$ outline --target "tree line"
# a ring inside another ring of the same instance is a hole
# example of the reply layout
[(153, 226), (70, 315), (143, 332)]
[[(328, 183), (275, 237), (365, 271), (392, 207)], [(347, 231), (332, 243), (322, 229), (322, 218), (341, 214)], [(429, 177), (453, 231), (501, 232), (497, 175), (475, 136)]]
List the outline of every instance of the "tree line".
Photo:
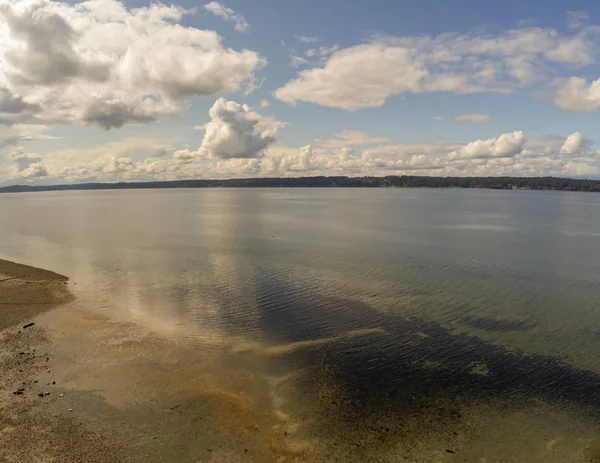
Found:
[(52, 185), (16, 185), (4, 187), (0, 187), (0, 193), (47, 191), (81, 190), (132, 189), (189, 188), (251, 188), (296, 187), (308, 188), (313, 187), (327, 188), (331, 187), (358, 188), (362, 187), (375, 188), (390, 187), (405, 188), (468, 188), (540, 190), (580, 191), (595, 192), (600, 191), (600, 180), (575, 179), (551, 177), (445, 177), (411, 176), (359, 177), (334, 176), (336, 177), (315, 176), (313, 177), (281, 178), (252, 178), (217, 180), (187, 180), (163, 181), (107, 183), (91, 183)]

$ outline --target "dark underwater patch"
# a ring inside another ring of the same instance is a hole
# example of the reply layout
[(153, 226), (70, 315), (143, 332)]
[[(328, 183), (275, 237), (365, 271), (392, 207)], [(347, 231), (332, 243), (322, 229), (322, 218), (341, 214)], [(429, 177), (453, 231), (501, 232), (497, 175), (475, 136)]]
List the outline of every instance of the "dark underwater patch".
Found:
[(525, 331), (535, 328), (536, 324), (532, 322), (511, 320), (505, 320), (483, 317), (467, 317), (460, 320), (465, 324), (473, 328), (490, 332), (502, 332)]
[[(566, 400), (600, 411), (600, 375), (573, 367), (549, 356), (512, 352), (471, 335), (453, 333), (440, 325), (417, 318), (407, 318), (379, 312), (362, 302), (307, 292), (300, 299), (298, 293), (280, 282), (270, 281), (269, 295), (278, 294), (277, 300), (260, 307), (261, 328), (266, 338), (274, 343), (303, 341), (338, 335), (348, 331), (375, 328), (383, 330), (385, 334), (376, 333), (292, 352), (280, 360), (281, 367), (292, 365), (308, 369), (307, 383), (319, 382), (324, 378), (338, 390), (343, 399), (341, 403), (362, 415), (384, 410), (387, 414), (392, 403), (396, 413), (415, 412), (442, 398), (459, 403), (478, 401), (490, 402), (513, 397), (538, 397), (549, 401)], [(497, 331), (530, 329), (532, 325), (522, 322), (507, 322), (489, 319), (472, 319), (473, 323)], [(281, 291), (273, 291), (273, 285), (282, 285)]]

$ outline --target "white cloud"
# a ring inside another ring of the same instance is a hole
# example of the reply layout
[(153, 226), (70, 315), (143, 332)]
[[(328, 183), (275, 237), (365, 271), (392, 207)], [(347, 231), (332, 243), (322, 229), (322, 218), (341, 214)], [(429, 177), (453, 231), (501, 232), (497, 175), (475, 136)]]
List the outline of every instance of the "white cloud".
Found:
[(226, 21), (231, 22), (235, 24), (234, 29), (239, 32), (244, 32), (250, 27), (246, 20), (243, 16), (235, 12), (233, 9), (225, 7), (224, 5), (215, 1), (213, 1), (204, 5), (205, 9), (215, 15), (220, 17)]
[(339, 45), (332, 45), (334, 46), (327, 47), (311, 48), (303, 52), (304, 56), (301, 56), (294, 48), (287, 49), (290, 60), (290, 66), (294, 68), (298, 68), (323, 65), (327, 60), (330, 55), (339, 50)]
[(126, 172), (135, 169), (135, 162), (131, 158), (127, 157), (122, 157), (112, 156), (109, 160), (107, 164), (103, 166), (103, 173), (114, 174)]
[[(351, 148), (315, 148), (312, 144), (297, 149), (279, 145), (271, 145), (261, 159), (221, 159), (202, 166), (195, 161), (172, 175), (208, 178), (228, 178), (258, 176), (278, 176), (289, 177), (311, 175), (390, 175), (497, 176), (506, 175), (511, 176), (552, 175), (557, 176), (600, 175), (600, 156), (597, 151), (582, 146), (578, 152), (569, 155), (559, 152), (566, 139), (558, 137), (550, 137), (526, 140), (517, 133), (502, 134), (491, 143), (487, 140), (477, 140), (470, 143), (434, 142), (417, 145), (384, 145), (363, 151), (363, 156), (354, 156)], [(453, 151), (468, 147), (467, 151), (479, 146), (474, 157), (458, 159), (448, 155)]]
[(206, 123), (199, 125), (193, 126), (193, 130), (198, 131), (205, 131), (209, 124), (209, 122), (206, 122)]
[(549, 83), (556, 69), (577, 68), (594, 63), (600, 46), (598, 29), (590, 26), (570, 33), (561, 33), (551, 28), (529, 27), (505, 31), (495, 35), (477, 32), (461, 35), (448, 33), (437, 36), (375, 37), (368, 43), (338, 50), (334, 47), (308, 50), (308, 58), (321, 54), (327, 57), (322, 64), (312, 62), (313, 68), (301, 71), (297, 77), (275, 91), (276, 98), (291, 104), (302, 101), (354, 111), (361, 108), (382, 106), (389, 97), (406, 93), (440, 92), (471, 93), (488, 92), (509, 93), (540, 83)]
[(55, 1), (29, 0), (21, 2), (5, 2), (0, 5), (0, 85), (0, 112), (15, 121), (29, 116), (30, 121), (93, 124), (108, 129), (131, 123), (148, 123), (161, 116), (177, 114), (181, 104), (193, 96), (207, 96), (239, 90), (255, 81), (254, 71), (267, 63), (259, 54), (248, 50), (236, 51), (223, 47), (220, 37), (214, 32), (180, 25), (181, 18), (190, 12), (180, 7), (158, 4), (129, 10), (118, 0), (93, 0), (72, 5)]
[[(313, 175), (403, 175), (480, 176), (577, 176), (600, 177), (600, 153), (591, 147), (585, 138), (577, 132), (565, 138), (554, 136), (527, 139), (522, 132), (511, 132), (489, 139), (476, 140), (466, 143), (435, 141), (419, 144), (383, 144), (354, 152), (360, 145), (353, 147), (333, 144), (329, 147), (310, 144), (297, 149), (272, 143), (254, 158), (229, 157), (207, 157), (201, 150), (177, 149), (170, 140), (129, 139), (80, 150), (76, 149), (56, 151), (42, 155), (15, 149), (5, 158), (11, 164), (3, 164), (0, 155), (0, 172), (4, 176), (3, 183), (25, 179), (29, 183), (41, 178), (46, 182), (132, 181), (279, 176), (286, 177)], [(273, 124), (273, 120), (250, 114), (249, 108), (226, 101), (221, 103), (226, 110), (213, 120), (219, 122), (219, 133), (226, 134), (232, 130), (238, 134), (231, 139), (240, 140), (240, 124), (236, 119), (257, 121), (252, 132), (254, 137)], [(344, 131), (344, 136), (350, 140), (364, 139), (364, 131)], [(258, 141), (251, 142), (241, 141), (255, 148)], [(223, 125), (222, 119), (235, 120)], [(225, 145), (216, 144), (218, 149), (223, 149)], [(338, 135), (337, 140), (345, 140)]]
[(347, 162), (352, 154), (354, 149), (350, 148), (341, 148), (331, 154), (337, 154), (335, 155), (339, 156), (339, 161), (342, 163)]
[(585, 146), (585, 142), (583, 137), (580, 132), (576, 132), (567, 137), (567, 138), (563, 144), (560, 149), (560, 153), (569, 154), (574, 154), (580, 152)]
[(32, 179), (46, 177), (48, 176), (48, 172), (44, 164), (40, 162), (38, 162), (30, 165), (23, 170), (19, 172), (19, 177), (27, 179)]
[[(115, 142), (106, 143), (85, 148), (71, 148), (51, 151), (43, 156), (43, 161), (47, 167), (50, 174), (61, 180), (72, 181), (68, 178), (82, 180), (83, 173), (88, 172), (87, 177), (106, 181), (117, 180), (119, 175), (123, 174), (124, 162), (119, 163), (117, 159), (130, 159), (134, 164), (149, 158), (153, 159), (157, 158), (164, 159), (165, 155), (173, 151), (174, 145), (173, 141), (155, 138), (146, 137), (144, 138), (128, 138)], [(116, 173), (110, 173), (106, 170), (113, 170), (113, 166)], [(121, 168), (115, 168), (120, 164)]]
[(265, 108), (270, 106), (271, 104), (268, 100), (264, 99), (260, 101), (259, 106), (261, 108)]
[(67, 182), (81, 182), (85, 181), (96, 180), (97, 176), (89, 169), (85, 167), (66, 167), (58, 173), (57, 177)]
[(588, 85), (585, 79), (577, 77), (572, 77), (561, 84), (557, 90), (555, 100), (555, 104), (565, 111), (576, 113), (588, 113), (596, 111), (600, 106), (600, 79), (593, 81)]
[(516, 132), (502, 134), (498, 137), (471, 142), (455, 151), (449, 153), (448, 157), (450, 160), (469, 159), (476, 159), (499, 158), (512, 157), (518, 154), (523, 150), (526, 139), (522, 131), (514, 131)]
[[(287, 47), (283, 40), (281, 43), (288, 53), (289, 59), (289, 65), (294, 68), (301, 68), (319, 66), (323, 65), (326, 62), (330, 55), (339, 49), (339, 45), (315, 47), (314, 46), (305, 50), (298, 50), (293, 47)], [(318, 39), (314, 37), (309, 37), (295, 36), (303, 44), (311, 44), (317, 41)]]
[(11, 173), (13, 178), (18, 179), (25, 179), (32, 180), (49, 176), (45, 165), (42, 161), (43, 158), (39, 155), (35, 153), (24, 152), (18, 149), (8, 155), (8, 159), (14, 164), (14, 168)]
[(317, 42), (319, 39), (317, 37), (309, 36), (296, 36), (296, 37), (300, 42), (307, 43), (307, 44)]
[(334, 46), (326, 47), (320, 47), (318, 51), (319, 56), (323, 57), (327, 57), (340, 49), (339, 45), (332, 45)]
[(453, 121), (457, 123), (482, 123), (489, 122), (493, 120), (492, 116), (487, 114), (467, 114), (463, 115), (459, 115), (452, 118)]
[(314, 155), (312, 145), (307, 145), (300, 148), (297, 154), (283, 157), (279, 161), (279, 171), (291, 171), (306, 172), (310, 170)]
[(211, 120), (207, 126), (204, 138), (197, 154), (203, 158), (219, 159), (236, 158), (253, 158), (262, 156), (264, 150), (276, 140), (275, 135), (285, 124), (271, 118), (265, 118), (252, 111), (248, 105), (243, 105), (220, 98), (214, 104), (209, 113)]
[(317, 68), (301, 72), (298, 78), (275, 91), (275, 96), (282, 101), (293, 104), (300, 100), (312, 102), (325, 106), (338, 107), (349, 110), (372, 106), (382, 106), (389, 95), (419, 90), (421, 81), (427, 75), (427, 71), (419, 63), (415, 62), (410, 51), (399, 47), (391, 47), (378, 43), (373, 43), (339, 51), (331, 56), (323, 68)]
[(5, 158), (11, 164), (2, 164), (2, 158), (0, 154), (0, 173), (4, 176), (0, 183), (14, 183), (23, 178), (33, 182), (42, 177), (53, 183), (98, 181), (107, 182), (123, 181), (164, 180), (201, 176), (203, 171), (197, 170), (185, 171), (192, 164), (181, 161), (180, 156), (168, 155), (173, 152), (173, 145), (167, 140), (145, 138), (143, 139), (127, 139), (87, 148), (75, 148), (53, 151), (44, 155), (26, 152), (17, 147)]
[(290, 55), (290, 66), (296, 68), (302, 67), (310, 64), (310, 62), (306, 59), (302, 57), (293, 55)]
[(183, 150), (178, 150), (173, 153), (173, 159), (176, 163), (181, 164), (188, 164), (194, 161), (197, 157), (197, 152), (185, 149)]

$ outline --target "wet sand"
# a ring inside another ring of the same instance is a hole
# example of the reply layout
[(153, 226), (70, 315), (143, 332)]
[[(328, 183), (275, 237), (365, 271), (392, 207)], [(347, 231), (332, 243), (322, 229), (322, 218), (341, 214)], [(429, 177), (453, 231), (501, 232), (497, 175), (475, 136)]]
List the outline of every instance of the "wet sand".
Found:
[(166, 340), (133, 324), (117, 322), (77, 306), (66, 284), (68, 278), (54, 273), (0, 260), (2, 325), (0, 331), (0, 462), (31, 463), (36, 462), (97, 463), (114, 462), (196, 462), (275, 461), (290, 449), (282, 442), (283, 432), (273, 433), (268, 395), (261, 404), (260, 388), (269, 390), (262, 378), (237, 376), (230, 378), (217, 371), (216, 357), (205, 352), (200, 357), (193, 351)]
[(53, 272), (11, 262), (0, 260), (0, 309), (2, 313), (0, 320), (0, 330), (15, 325), (57, 306), (73, 300), (73, 297), (66, 287), (68, 278)]
[(85, 461), (96, 462), (122, 461), (123, 454), (113, 445), (106, 445), (106, 438), (102, 433), (86, 430), (72, 417), (53, 413), (49, 410), (58, 395), (53, 371), (56, 367), (46, 330), (33, 322), (36, 316), (59, 306), (73, 301), (73, 297), (67, 288), (67, 277), (48, 271), (0, 260), (0, 461), (20, 463), (48, 461), (81, 462)]
[[(64, 276), (0, 260), (0, 311), (0, 462), (98, 462), (426, 462), (599, 462), (600, 377), (539, 356), (516, 355), (467, 336), (450, 334), (436, 325), (378, 314), (361, 305), (353, 316), (373, 327), (309, 339), (304, 336), (272, 343), (237, 337), (224, 332), (211, 333), (212, 342), (197, 350), (142, 326), (110, 319), (76, 303)], [(378, 353), (386, 352), (390, 359), (382, 363)], [(393, 338), (396, 351), (386, 347)], [(315, 320), (325, 316), (314, 311)]]

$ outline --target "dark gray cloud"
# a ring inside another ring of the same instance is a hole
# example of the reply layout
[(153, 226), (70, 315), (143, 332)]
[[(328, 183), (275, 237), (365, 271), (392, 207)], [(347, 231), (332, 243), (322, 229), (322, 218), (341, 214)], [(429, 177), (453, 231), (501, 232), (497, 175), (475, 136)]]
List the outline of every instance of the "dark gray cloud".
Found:
[(97, 125), (106, 130), (113, 128), (119, 128), (128, 123), (146, 123), (153, 122), (157, 117), (152, 114), (145, 114), (141, 112), (141, 108), (136, 108), (122, 102), (99, 101), (85, 109), (83, 117), (83, 121), (91, 125)]

